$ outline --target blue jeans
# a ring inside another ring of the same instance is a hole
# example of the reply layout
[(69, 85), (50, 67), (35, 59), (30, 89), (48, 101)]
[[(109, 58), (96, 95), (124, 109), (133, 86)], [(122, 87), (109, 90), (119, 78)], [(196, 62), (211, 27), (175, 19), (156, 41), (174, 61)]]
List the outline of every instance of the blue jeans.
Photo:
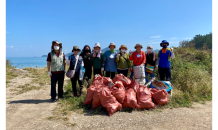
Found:
[(63, 98), (63, 90), (64, 78), (65, 74), (64, 73), (62, 74), (52, 74), (51, 79), (51, 99), (55, 99), (56, 97), (56, 84), (58, 81), (58, 98)]
[(149, 81), (148, 76), (149, 74), (151, 79), (155, 77), (155, 69), (154, 69), (152, 74), (147, 72), (145, 69), (145, 75), (146, 77), (145, 78), (147, 83)]
[(117, 69), (118, 74), (122, 74), (121, 73), (126, 77), (127, 77), (128, 71), (128, 69), (124, 70)]

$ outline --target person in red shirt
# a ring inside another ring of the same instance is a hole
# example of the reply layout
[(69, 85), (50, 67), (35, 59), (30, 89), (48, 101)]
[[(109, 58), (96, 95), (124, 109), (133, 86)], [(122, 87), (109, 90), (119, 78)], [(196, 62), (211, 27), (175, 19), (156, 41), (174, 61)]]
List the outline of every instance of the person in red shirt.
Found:
[(56, 101), (56, 84), (58, 81), (58, 99), (64, 98), (63, 97), (63, 91), (64, 77), (66, 72), (65, 69), (66, 65), (64, 52), (63, 54), (62, 49), (62, 43), (61, 43), (57, 41), (52, 41), (51, 52), (48, 53), (47, 62), (47, 66), (48, 74), (51, 78), (51, 98), (52, 102)]
[[(130, 77), (131, 78), (134, 73), (134, 77), (136, 80), (140, 85), (144, 85), (146, 81), (145, 81), (144, 77), (145, 79), (145, 72), (144, 68), (145, 68), (144, 66), (146, 61), (146, 57), (145, 52), (141, 50), (143, 48), (141, 44), (137, 43), (135, 47), (136, 51), (132, 53), (131, 49), (129, 52), (130, 55), (129, 58), (132, 62), (133, 60), (133, 67), (134, 65), (133, 69), (135, 66), (141, 66), (142, 70), (141, 68), (140, 74), (139, 71), (133, 72)], [(137, 69), (139, 67), (135, 68)]]
[(140, 50), (143, 48), (141, 44), (137, 43), (135, 47), (136, 51), (132, 53), (130, 49), (129, 54), (131, 55), (129, 57), (132, 62), (133, 60), (133, 65), (136, 66), (144, 66), (146, 59), (145, 52)]

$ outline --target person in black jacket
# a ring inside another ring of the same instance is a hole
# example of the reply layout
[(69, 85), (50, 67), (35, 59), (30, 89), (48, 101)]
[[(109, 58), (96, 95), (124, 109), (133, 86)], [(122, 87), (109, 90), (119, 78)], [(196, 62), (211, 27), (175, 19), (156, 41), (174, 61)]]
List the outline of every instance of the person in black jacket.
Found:
[(88, 84), (88, 88), (89, 87), (89, 83), (91, 79), (92, 74), (92, 70), (93, 56), (92, 57), (90, 46), (86, 45), (85, 45), (80, 55), (81, 56), (82, 56), (84, 64), (85, 72), (84, 77), (84, 81), (86, 80)]
[(151, 80), (154, 76), (155, 78), (155, 58), (156, 60), (155, 52), (152, 52), (153, 47), (151, 45), (147, 46), (147, 49), (146, 60), (147, 58), (145, 66), (146, 70), (145, 72), (146, 78), (146, 82), (150, 81), (148, 80), (148, 76), (150, 73), (150, 76)]

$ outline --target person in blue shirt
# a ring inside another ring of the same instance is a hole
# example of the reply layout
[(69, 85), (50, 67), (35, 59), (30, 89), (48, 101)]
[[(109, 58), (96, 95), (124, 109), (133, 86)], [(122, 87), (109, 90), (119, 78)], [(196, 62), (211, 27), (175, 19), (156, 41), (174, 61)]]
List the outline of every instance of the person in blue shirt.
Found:
[(112, 80), (115, 76), (115, 72), (117, 72), (117, 64), (115, 60), (116, 60), (117, 53), (114, 49), (116, 48), (116, 45), (114, 43), (110, 43), (109, 48), (111, 49), (109, 50), (104, 53), (105, 59), (105, 64), (104, 69), (106, 72), (106, 77), (111, 77)]
[(169, 42), (165, 41), (167, 40), (162, 40), (162, 43), (161, 41), (160, 46), (163, 48), (161, 49), (160, 49), (157, 55), (156, 69), (158, 69), (159, 77), (160, 75), (160, 80), (165, 81), (165, 77), (166, 77), (166, 81), (170, 81), (171, 83), (171, 59), (174, 59), (175, 57), (173, 50), (173, 48), (169, 48), (166, 46), (169, 46)]

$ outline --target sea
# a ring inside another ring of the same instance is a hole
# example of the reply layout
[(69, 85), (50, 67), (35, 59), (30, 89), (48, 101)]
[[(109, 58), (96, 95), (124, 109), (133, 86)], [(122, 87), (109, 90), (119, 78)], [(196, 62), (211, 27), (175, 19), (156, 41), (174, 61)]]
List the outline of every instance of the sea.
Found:
[(17, 68), (21, 69), (25, 67), (30, 67), (39, 68), (46, 67), (47, 65), (47, 57), (6, 57), (6, 60), (10, 60), (12, 62), (12, 66), (16, 67)]

